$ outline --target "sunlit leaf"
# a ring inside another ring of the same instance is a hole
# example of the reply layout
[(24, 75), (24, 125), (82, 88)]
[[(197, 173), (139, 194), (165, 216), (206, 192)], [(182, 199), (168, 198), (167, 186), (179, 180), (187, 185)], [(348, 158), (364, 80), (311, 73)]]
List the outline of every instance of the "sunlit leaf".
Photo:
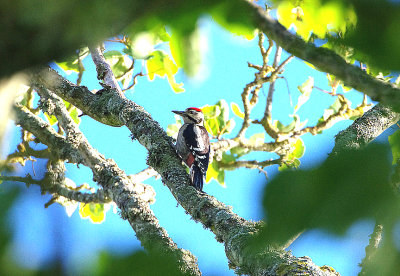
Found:
[(136, 59), (147, 59), (154, 50), (154, 47), (156, 42), (156, 38), (155, 35), (149, 32), (143, 32), (133, 35), (130, 50), (131, 48), (131, 55)]
[(229, 119), (231, 120), (228, 120), (224, 127), (223, 131), (225, 132), (223, 133), (230, 133), (234, 128), (236, 125), (236, 121), (235, 123), (234, 119)]
[(279, 171), (283, 171), (294, 168), (297, 169), (300, 165), (301, 164), (300, 160), (296, 159), (292, 159), (294, 160), (287, 161), (279, 166), (278, 169)]
[(205, 126), (207, 130), (211, 135), (215, 136), (219, 136), (231, 132), (235, 126), (236, 122), (232, 119), (229, 119), (229, 106), (225, 100), (220, 100), (216, 105), (212, 106), (208, 106), (202, 107), (203, 112), (205, 115)]
[(248, 143), (253, 146), (257, 146), (262, 145), (265, 141), (265, 133), (258, 133), (253, 135), (249, 138)]
[(166, 53), (160, 50), (156, 51), (152, 52), (151, 57), (146, 62), (146, 66), (148, 74), (149, 79), (152, 80), (154, 79), (156, 75), (163, 78), (166, 76), (171, 87), (176, 93), (184, 92), (183, 85), (182, 83), (178, 84), (175, 80), (175, 74), (179, 71), (177, 66)]
[(78, 111), (76, 107), (75, 107), (71, 109), (70, 114), (71, 118), (73, 119), (75, 123), (79, 125), (81, 120), (79, 116)]
[(210, 106), (208, 105), (201, 107), (201, 109), (204, 115), (205, 119), (206, 120), (213, 119), (217, 117), (221, 114), (221, 110), (219, 106), (215, 105)]
[(103, 223), (106, 217), (107, 208), (105, 208), (105, 204), (93, 203), (89, 203), (85, 204), (80, 202), (79, 207), (79, 213), (82, 219), (88, 219), (93, 223), (98, 224)]
[(239, 106), (239, 105), (234, 102), (231, 102), (231, 108), (234, 114), (239, 117), (239, 118), (244, 119), (244, 114), (241, 110)]
[(327, 120), (331, 115), (336, 114), (339, 110), (341, 108), (342, 104), (339, 99), (340, 98), (336, 98), (335, 102), (327, 109), (324, 110), (324, 113), (322, 117), (320, 118), (318, 122), (323, 122)]
[(328, 32), (339, 32), (344, 33), (349, 26), (353, 26), (357, 20), (354, 11), (350, 5), (346, 5), (338, 1), (322, 1), (318, 0), (304, 1), (288, 1), (283, 0), (274, 2), (278, 2), (277, 11), (277, 15), (279, 22), (287, 28), (294, 27), (298, 35), (302, 37), (304, 40), (308, 40), (312, 33), (320, 38), (324, 38)]
[[(78, 54), (76, 54), (70, 57), (64, 61), (55, 62), (55, 64), (63, 70), (66, 74), (70, 74), (74, 72), (77, 73), (79, 72), (79, 60), (77, 56), (79, 53), (80, 59), (82, 62), (84, 58), (88, 56), (89, 52), (88, 48), (86, 47), (82, 49), (81, 49)], [(84, 68), (81, 69), (85, 70)]]
[(57, 119), (54, 115), (50, 115), (46, 112), (45, 111), (44, 115), (46, 119), (49, 123), (51, 125), (55, 125), (53, 124), (57, 123), (58, 120)]
[(62, 62), (55, 62), (59, 68), (60, 67), (66, 74), (70, 74), (74, 72), (78, 73), (79, 71), (79, 69), (78, 60), (75, 58), (68, 61)]
[(305, 151), (305, 145), (302, 139), (298, 138), (292, 145), (293, 150), (286, 156), (286, 161), (280, 165), (279, 170), (279, 171), (283, 171), (290, 168), (298, 168), (301, 164), (300, 160), (297, 158), (301, 158), (304, 155)]
[(307, 120), (303, 122), (300, 121), (300, 119), (299, 115), (295, 114), (293, 114), (289, 116), (294, 118), (293, 119), (291, 123), (285, 126), (280, 121), (276, 120), (273, 123), (274, 125), (280, 132), (285, 133), (296, 130), (298, 130), (302, 127), (307, 123)]
[(221, 186), (225, 187), (225, 181), (224, 183), (225, 174), (224, 170), (220, 170), (218, 164), (219, 163), (215, 160), (213, 160), (213, 161), (208, 167), (208, 168), (206, 176), (206, 182), (208, 183), (213, 179), (217, 181)]
[(294, 149), (291, 154), (294, 158), (300, 158), (304, 155), (305, 149), (305, 145), (302, 139), (300, 138), (298, 138), (296, 142), (294, 144)]
[(132, 60), (130, 59), (128, 55), (124, 54), (119, 51), (115, 50), (111, 50), (113, 51), (108, 51), (104, 53), (104, 56), (109, 64), (110, 64), (112, 70), (117, 79), (122, 76), (128, 71), (132, 64)]
[(298, 112), (296, 111), (305, 103), (309, 100), (312, 90), (314, 86), (314, 78), (310, 77), (308, 77), (308, 78), (302, 85), (298, 86), (298, 90), (299, 90), (301, 94), (298, 98), (298, 100), (294, 110), (294, 112)]

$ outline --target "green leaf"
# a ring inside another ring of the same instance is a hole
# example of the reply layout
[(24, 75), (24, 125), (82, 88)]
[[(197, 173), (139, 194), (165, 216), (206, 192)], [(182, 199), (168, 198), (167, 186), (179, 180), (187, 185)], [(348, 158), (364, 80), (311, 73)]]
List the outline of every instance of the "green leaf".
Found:
[(216, 105), (212, 106), (207, 106), (201, 108), (205, 114), (205, 126), (208, 132), (214, 136), (220, 136), (227, 133), (231, 132), (235, 126), (235, 123), (233, 119), (229, 119), (229, 106), (225, 100), (220, 100)]
[(154, 50), (154, 49), (156, 42), (156, 38), (154, 34), (150, 32), (141, 32), (131, 37), (132, 41), (130, 47), (129, 46), (130, 54), (135, 59), (147, 59), (151, 54)]
[(279, 171), (283, 171), (294, 168), (297, 169), (301, 164), (300, 160), (296, 159), (291, 160), (284, 162), (286, 163), (281, 164), (278, 168)]
[(44, 115), (46, 119), (49, 123), (51, 125), (55, 125), (53, 124), (57, 123), (58, 120), (57, 119), (54, 115), (50, 115), (46, 112), (45, 111)]
[(131, 67), (132, 63), (131, 57), (130, 59), (128, 55), (127, 55), (115, 50), (111, 50), (113, 51), (108, 51), (104, 53), (104, 56), (109, 64), (110, 64), (112, 70), (114, 74), (117, 79), (123, 76), (128, 70)]
[(105, 205), (106, 204), (93, 203), (89, 203), (85, 204), (80, 202), (79, 207), (79, 213), (82, 219), (89, 219), (92, 223), (97, 224), (99, 224), (105, 221), (106, 215), (107, 210), (108, 212), (109, 207), (109, 205), (107, 209)]
[(229, 31), (234, 34), (247, 39), (252, 40), (256, 35), (256, 29), (254, 25), (254, 22), (250, 16), (251, 12), (248, 5), (240, 1), (225, 1), (218, 5), (211, 11), (211, 15), (215, 22), (216, 22)]
[(216, 105), (212, 105), (212, 106), (207, 105), (202, 107), (201, 108), (201, 109), (205, 117), (205, 120), (213, 119), (218, 117), (221, 113), (221, 111), (220, 107)]
[(171, 37), (167, 32), (165, 26), (162, 26), (155, 31), (156, 35), (157, 38), (163, 42), (167, 42), (170, 41)]
[(234, 114), (239, 117), (239, 118), (244, 119), (245, 114), (242, 112), (238, 104), (237, 104), (233, 102), (231, 102), (231, 108)]
[(79, 116), (78, 111), (76, 107), (73, 107), (70, 112), (70, 115), (71, 117), (77, 125), (79, 125), (81, 120)]
[(59, 68), (60, 67), (66, 74), (70, 74), (74, 72), (77, 73), (79, 72), (79, 67), (78, 60), (75, 58), (73, 58), (67, 61), (61, 62), (55, 62)]
[(235, 147), (231, 149), (230, 150), (231, 153), (238, 156), (239, 157), (244, 155), (248, 153), (249, 151), (248, 149), (238, 146), (236, 147)]
[(294, 149), (291, 154), (294, 158), (300, 158), (304, 155), (305, 149), (305, 145), (302, 139), (300, 138), (298, 138), (296, 142), (294, 144)]
[(291, 145), (293, 150), (286, 156), (286, 160), (285, 163), (281, 164), (279, 168), (278, 169), (279, 171), (283, 171), (290, 168), (297, 168), (299, 167), (301, 163), (299, 159), (297, 158), (301, 158), (304, 154), (305, 150), (305, 145), (302, 139), (300, 138), (299, 138)]
[(325, 121), (332, 115), (337, 113), (341, 107), (342, 104), (338, 97), (335, 101), (328, 109), (326, 109), (325, 108), (324, 113), (323, 115), (318, 121), (318, 123), (324, 122)]
[(229, 106), (225, 100), (223, 99), (216, 104), (216, 105), (220, 107), (221, 113), (219, 117), (219, 119), (222, 121), (220, 122), (226, 123), (229, 119)]
[(400, 130), (398, 130), (389, 136), (388, 137), (389, 143), (390, 145), (393, 158), (392, 164), (395, 165), (400, 158)]
[(236, 161), (237, 157), (236, 157), (232, 154), (227, 154), (225, 151), (222, 155), (222, 157), (221, 161), (224, 163), (229, 164), (235, 161)]
[(68, 60), (57, 62), (56, 60), (55, 64), (59, 67), (67, 74), (71, 74), (72, 72), (79, 73), (79, 61), (77, 55), (79, 54), (81, 60), (82, 62), (84, 58), (88, 56), (89, 52), (88, 48), (86, 47), (79, 50), (79, 53), (72, 56), (67, 59)]
[(224, 170), (219, 169), (218, 163), (216, 160), (212, 160), (214, 161), (209, 165), (206, 175), (206, 182), (208, 183), (213, 179), (217, 181), (221, 186), (225, 187), (225, 181), (224, 183), (225, 174)]
[(265, 133), (258, 133), (253, 135), (249, 138), (248, 143), (253, 146), (257, 146), (262, 145), (265, 141)]
[[(356, 21), (356, 17), (353, 9), (339, 1), (323, 1), (316, 0), (312, 1), (274, 1), (279, 3), (277, 7), (277, 15), (279, 22), (287, 28), (294, 27), (298, 35), (300, 35), (304, 40), (308, 40), (312, 33), (320, 38), (324, 38), (328, 32), (337, 32), (344, 33), (347, 27), (354, 25)], [(346, 21), (342, 19), (346, 17)]]
[(363, 150), (343, 152), (337, 156), (328, 158), (323, 164), (313, 169), (307, 170), (286, 171), (279, 174), (266, 186), (263, 202), (268, 223), (262, 234), (264, 242), (281, 244), (306, 229), (320, 228), (333, 233), (343, 235), (352, 224), (361, 219), (372, 219), (384, 222), (393, 223), (399, 216), (399, 203), (394, 194), (389, 178), (391, 171), (391, 166), (387, 159), (387, 148), (377, 145), (371, 145)]
[(298, 112), (296, 111), (305, 103), (309, 100), (312, 90), (314, 86), (314, 80), (312, 77), (308, 77), (308, 79), (300, 86), (298, 86), (298, 90), (299, 90), (301, 94), (298, 99), (297, 104), (295, 107), (294, 112)]
[(156, 75), (163, 78), (166, 76), (171, 87), (174, 91), (176, 93), (184, 92), (183, 85), (182, 83), (178, 84), (175, 80), (175, 76), (178, 71), (178, 67), (168, 55), (160, 50), (152, 52), (152, 57), (146, 61), (146, 66), (148, 74), (149, 79), (152, 80), (154, 79)]
[(400, 70), (400, 55), (397, 50), (400, 44), (400, 33), (398, 27), (400, 23), (400, 8), (397, 2), (393, 1), (350, 1), (357, 17), (357, 23), (346, 36), (339, 42), (354, 49), (355, 57), (360, 61), (381, 70), (396, 71)]
[(301, 122), (300, 119), (299, 115), (295, 114), (289, 116), (292, 117), (293, 117), (293, 121), (288, 125), (287, 126), (283, 125), (280, 121), (276, 120), (273, 123), (273, 124), (280, 132), (285, 133), (291, 132), (291, 131), (300, 129), (301, 128), (306, 124), (308, 120)]
[(220, 128), (218, 119), (214, 117), (207, 120), (205, 120), (204, 125), (208, 133), (209, 133), (213, 136), (218, 136), (218, 135), (220, 132)]
[(224, 127), (224, 133), (229, 133), (233, 130), (236, 125), (236, 121), (235, 123), (234, 119), (229, 119), (231, 120), (228, 120)]
[(167, 32), (165, 26), (158, 24), (152, 24), (151, 29), (142, 32), (135, 30), (134, 35), (130, 35), (131, 43), (128, 47), (123, 50), (123, 52), (131, 56), (135, 59), (144, 59), (144, 60), (148, 59), (151, 54), (155, 49), (159, 45), (164, 42), (168, 42), (170, 40), (170, 36)]
[(200, 31), (196, 28), (187, 33), (183, 34), (175, 29), (172, 33), (170, 41), (170, 45), (171, 53), (178, 66), (182, 68), (188, 76), (194, 76), (200, 69), (202, 57), (202, 47), (204, 48), (208, 45), (204, 45), (207, 41), (206, 39), (201, 37)]

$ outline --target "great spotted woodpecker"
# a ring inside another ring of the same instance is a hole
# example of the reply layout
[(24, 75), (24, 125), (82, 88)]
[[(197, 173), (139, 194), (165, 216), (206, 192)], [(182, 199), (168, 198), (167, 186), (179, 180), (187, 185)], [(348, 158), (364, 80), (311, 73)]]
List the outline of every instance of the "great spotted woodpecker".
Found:
[(198, 190), (202, 192), (205, 177), (209, 162), (210, 145), (208, 133), (204, 126), (204, 115), (200, 108), (190, 107), (183, 111), (172, 111), (172, 112), (181, 116), (184, 123), (178, 133), (176, 145), (176, 149), (178, 154), (189, 168), (192, 185)]

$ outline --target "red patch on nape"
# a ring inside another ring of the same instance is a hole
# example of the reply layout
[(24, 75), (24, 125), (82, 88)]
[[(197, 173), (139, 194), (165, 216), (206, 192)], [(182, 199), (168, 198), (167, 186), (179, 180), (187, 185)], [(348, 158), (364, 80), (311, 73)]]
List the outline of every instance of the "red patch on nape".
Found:
[(189, 107), (191, 108), (187, 108), (193, 110), (200, 112), (202, 112), (202, 110), (198, 108), (194, 107)]

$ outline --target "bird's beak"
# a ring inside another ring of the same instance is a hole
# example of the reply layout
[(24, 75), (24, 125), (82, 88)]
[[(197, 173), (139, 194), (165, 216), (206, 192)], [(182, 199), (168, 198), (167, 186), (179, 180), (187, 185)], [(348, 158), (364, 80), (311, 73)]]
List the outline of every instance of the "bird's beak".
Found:
[(178, 115), (181, 115), (185, 112), (183, 111), (171, 111), (174, 113)]

